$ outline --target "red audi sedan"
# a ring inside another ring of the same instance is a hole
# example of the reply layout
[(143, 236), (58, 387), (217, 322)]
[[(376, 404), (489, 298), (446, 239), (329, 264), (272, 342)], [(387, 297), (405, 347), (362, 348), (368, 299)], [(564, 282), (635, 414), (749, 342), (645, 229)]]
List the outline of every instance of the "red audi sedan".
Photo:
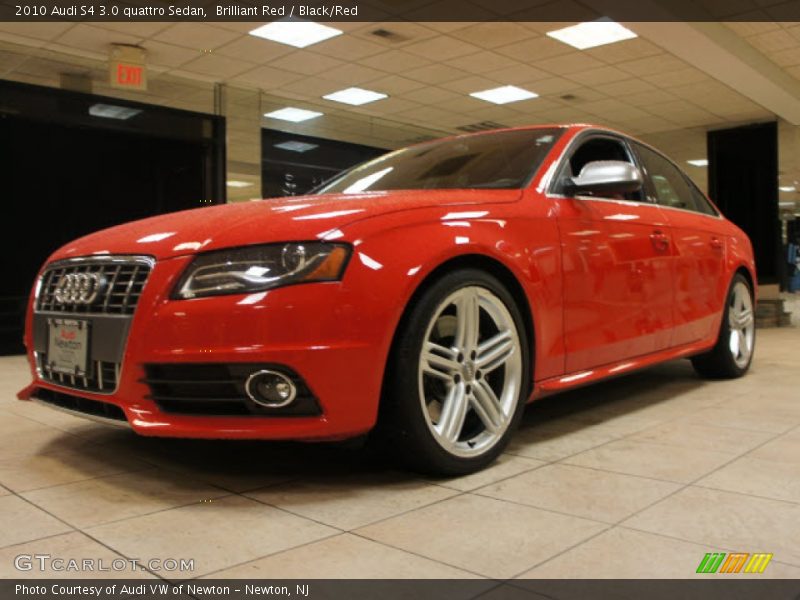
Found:
[(443, 474), (469, 473), (486, 466), (504, 449), (529, 400), (680, 357), (689, 357), (702, 377), (736, 378), (747, 372), (754, 350), (755, 265), (750, 242), (671, 161), (655, 149), (617, 132), (585, 125), (509, 129), (438, 140), (395, 151), (345, 172), (309, 195), (212, 207), (164, 215), (115, 227), (76, 240), (55, 252), (43, 267), (31, 295), (25, 337), (33, 381), (18, 397), (131, 428), (142, 435), (199, 438), (338, 440), (372, 433), (413, 468)]

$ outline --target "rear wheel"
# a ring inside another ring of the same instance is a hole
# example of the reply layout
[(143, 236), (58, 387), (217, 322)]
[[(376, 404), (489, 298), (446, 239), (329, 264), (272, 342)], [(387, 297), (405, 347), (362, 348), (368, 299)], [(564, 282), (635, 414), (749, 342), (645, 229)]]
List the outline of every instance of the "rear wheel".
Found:
[(692, 358), (692, 364), (700, 376), (711, 378), (734, 378), (742, 376), (749, 368), (753, 354), (755, 342), (755, 327), (753, 297), (751, 286), (743, 275), (738, 274), (733, 278), (729, 291), (717, 342), (710, 352)]
[(491, 463), (507, 444), (522, 412), (529, 379), (529, 353), (521, 315), (510, 293), (496, 278), (480, 270), (464, 269), (447, 274), (425, 291), (416, 303), (398, 334), (395, 350), (388, 372), (381, 427), (393, 453), (413, 469), (435, 474), (450, 475), (471, 473)]

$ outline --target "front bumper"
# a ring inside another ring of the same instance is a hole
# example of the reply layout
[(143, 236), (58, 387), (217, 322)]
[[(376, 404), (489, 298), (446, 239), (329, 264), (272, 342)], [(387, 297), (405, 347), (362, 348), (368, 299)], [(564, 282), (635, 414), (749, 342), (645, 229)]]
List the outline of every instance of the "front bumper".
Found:
[[(134, 431), (147, 436), (211, 438), (322, 440), (351, 438), (371, 430), (376, 420), (384, 366), (391, 338), (390, 315), (358, 282), (358, 273), (348, 273), (352, 280), (346, 286), (341, 282), (302, 284), (249, 295), (213, 297), (178, 301), (168, 300), (169, 292), (192, 257), (180, 257), (157, 262), (151, 272), (130, 325), (116, 388), (111, 394), (80, 390), (45, 379), (37, 370), (33, 348), (33, 302), (29, 310), (25, 338), (34, 382), (20, 394), (21, 399), (35, 398), (43, 390), (118, 406)], [(252, 364), (254, 368), (265, 363), (283, 365), (301, 377), (319, 405), (319, 414), (308, 416), (270, 414), (230, 415), (180, 414), (160, 409), (147, 382), (145, 365), (199, 364)]]

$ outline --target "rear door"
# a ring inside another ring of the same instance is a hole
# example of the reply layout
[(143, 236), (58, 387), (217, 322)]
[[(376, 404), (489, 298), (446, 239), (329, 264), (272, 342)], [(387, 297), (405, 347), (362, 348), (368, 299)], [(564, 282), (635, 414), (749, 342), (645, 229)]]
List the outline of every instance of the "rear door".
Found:
[(625, 139), (609, 134), (591, 133), (575, 141), (557, 173), (549, 197), (557, 206), (558, 223), (562, 249), (563, 280), (564, 339), (567, 353), (565, 371), (570, 373), (612, 363), (664, 349), (669, 345), (672, 323), (672, 271), (670, 263), (672, 244), (666, 218), (658, 205), (646, 202), (643, 193), (639, 192), (616, 198), (588, 196), (568, 197), (564, 194), (564, 181), (581, 170), (587, 162), (599, 160), (622, 160), (635, 163), (635, 158)]
[(674, 328), (671, 346), (677, 346), (708, 338), (714, 334), (718, 318), (726, 292), (727, 283), (724, 279), (725, 241), (725, 224), (711, 204), (684, 173), (669, 160), (649, 147), (633, 142), (646, 182), (646, 193), (649, 201), (657, 203), (663, 207), (673, 233), (675, 255), (673, 263), (674, 273)]

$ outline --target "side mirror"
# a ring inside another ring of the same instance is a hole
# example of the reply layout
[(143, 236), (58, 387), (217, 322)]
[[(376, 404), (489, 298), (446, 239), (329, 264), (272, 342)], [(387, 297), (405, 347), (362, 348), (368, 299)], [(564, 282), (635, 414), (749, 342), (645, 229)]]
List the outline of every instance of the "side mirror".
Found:
[(568, 178), (565, 192), (571, 196), (583, 194), (589, 194), (605, 196), (630, 193), (640, 190), (643, 185), (642, 175), (637, 167), (629, 163), (622, 161), (608, 160), (610, 161), (594, 161), (586, 163), (577, 177)]

